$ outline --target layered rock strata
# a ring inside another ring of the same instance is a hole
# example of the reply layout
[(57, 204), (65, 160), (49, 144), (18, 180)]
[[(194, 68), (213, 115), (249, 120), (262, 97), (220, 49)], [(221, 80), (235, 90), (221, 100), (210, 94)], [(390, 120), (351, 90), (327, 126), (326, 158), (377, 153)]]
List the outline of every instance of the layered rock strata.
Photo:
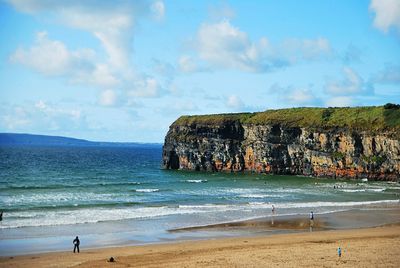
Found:
[(321, 128), (302, 126), (295, 123), (279, 122), (256, 123), (230, 117), (217, 123), (205, 120), (178, 120), (172, 124), (166, 136), (163, 151), (163, 167), (167, 169), (176, 169), (204, 171), (250, 172), (280, 174), (286, 174), (338, 178), (366, 178), (376, 180), (387, 180), (398, 181), (400, 176), (400, 142), (396, 130), (391, 129), (384, 131), (355, 130), (350, 127), (337, 127)]

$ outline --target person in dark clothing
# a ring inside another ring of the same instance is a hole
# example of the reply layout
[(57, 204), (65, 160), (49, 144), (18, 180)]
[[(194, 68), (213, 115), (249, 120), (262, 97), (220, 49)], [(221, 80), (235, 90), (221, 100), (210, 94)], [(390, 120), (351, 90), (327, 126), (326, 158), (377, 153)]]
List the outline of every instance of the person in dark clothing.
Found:
[(75, 254), (76, 248), (78, 253), (79, 253), (79, 249), (80, 241), (77, 235), (76, 237), (73, 241), (74, 247), (73, 253), (74, 252)]
[(314, 226), (314, 214), (312, 210), (310, 213), (310, 231), (311, 233)]
[(4, 220), (3, 219), (3, 211), (1, 211), (0, 216), (0, 221)]

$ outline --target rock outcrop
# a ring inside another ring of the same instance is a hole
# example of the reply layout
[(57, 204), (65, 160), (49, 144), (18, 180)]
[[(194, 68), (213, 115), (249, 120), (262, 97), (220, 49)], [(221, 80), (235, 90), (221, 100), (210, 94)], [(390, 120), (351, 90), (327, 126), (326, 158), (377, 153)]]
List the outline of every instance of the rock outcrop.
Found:
[[(303, 175), (309, 175), (321, 177), (367, 178), (377, 180), (387, 180), (398, 181), (400, 177), (400, 148), (399, 131), (400, 109), (395, 107), (388, 110), (383, 107), (339, 108), (305, 108), (277, 110), (251, 114), (236, 114), (181, 117), (172, 124), (166, 136), (163, 151), (163, 167), (167, 169), (178, 169), (202, 171), (252, 172), (263, 173)], [(354, 113), (358, 116), (350, 120), (347, 116), (352, 117)]]

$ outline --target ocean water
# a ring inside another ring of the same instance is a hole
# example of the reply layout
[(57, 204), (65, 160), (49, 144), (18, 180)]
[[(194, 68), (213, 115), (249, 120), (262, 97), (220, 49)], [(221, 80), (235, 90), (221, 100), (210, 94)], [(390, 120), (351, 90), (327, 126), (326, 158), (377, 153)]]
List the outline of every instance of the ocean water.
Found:
[[(24, 146), (0, 147), (0, 210), (4, 211), (3, 220), (0, 224), (0, 249), (20, 246), (21, 239), (37, 243), (37, 239), (51, 238), (55, 241), (77, 234), (88, 235), (87, 241), (106, 244), (117, 244), (122, 241), (139, 242), (174, 239), (167, 231), (171, 229), (242, 220), (270, 216), (272, 203), (276, 208), (277, 215), (306, 215), (311, 210), (318, 214), (355, 209), (372, 209), (389, 207), (399, 202), (400, 184), (396, 183), (322, 179), (296, 176), (281, 176), (254, 174), (239, 174), (174, 171), (161, 169), (161, 145), (139, 145), (134, 147), (30, 147)], [(58, 248), (63, 249), (66, 245)]]

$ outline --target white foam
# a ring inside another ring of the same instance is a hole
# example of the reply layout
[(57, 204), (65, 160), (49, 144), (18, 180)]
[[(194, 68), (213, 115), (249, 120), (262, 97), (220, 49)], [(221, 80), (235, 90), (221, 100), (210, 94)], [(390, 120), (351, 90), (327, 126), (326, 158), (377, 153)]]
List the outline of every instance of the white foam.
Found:
[(118, 193), (94, 193), (90, 192), (77, 194), (72, 192), (58, 192), (36, 193), (32, 193), (24, 194), (20, 194), (10, 195), (2, 197), (2, 201), (5, 205), (14, 206), (29, 204), (35, 205), (48, 204), (64, 204), (70, 202), (77, 202), (88, 201), (92, 202), (101, 201), (112, 201), (119, 197), (130, 197), (126, 195), (122, 195)]
[(326, 202), (322, 201), (312, 202), (288, 203), (276, 204), (275, 207), (280, 206), (278, 207), (285, 208), (302, 208), (333, 207), (353, 207), (366, 205), (383, 204), (394, 204), (399, 202), (399, 200), (381, 200), (377, 201), (361, 201), (339, 202)]
[(208, 181), (206, 180), (185, 180), (185, 182), (194, 183), (204, 183)]
[(368, 189), (368, 191), (381, 192), (385, 191), (387, 189), (384, 188), (382, 189)]
[(158, 189), (137, 189), (134, 191), (139, 192), (157, 192), (160, 190)]
[(342, 192), (352, 192), (350, 193), (359, 192), (364, 192), (367, 190), (363, 189), (341, 189)]
[(269, 194), (241, 194), (243, 195), (239, 195), (239, 197), (244, 198), (271, 198), (282, 197), (285, 195)]
[[(172, 207), (168, 206), (154, 207), (127, 207), (108, 209), (110, 208), (92, 208), (74, 209), (51, 211), (26, 211), (8, 212), (0, 227), (0, 228), (13, 228), (31, 226), (45, 226), (90, 223), (94, 223), (104, 221), (114, 221), (131, 219), (152, 218), (173, 215), (198, 214), (209, 214), (213, 219), (217, 220), (227, 213), (232, 211), (236, 215), (234, 219), (242, 219), (244, 216), (243, 212), (257, 216), (265, 215), (266, 211), (270, 211), (271, 205), (264, 202), (250, 202), (252, 203), (232, 204), (179, 205)], [(374, 205), (385, 205), (398, 203), (400, 200), (381, 200), (379, 201), (341, 202), (308, 202), (296, 203), (292, 202), (284, 203), (274, 203), (280, 214), (289, 213), (305, 213), (309, 208), (317, 209), (321, 212), (342, 210), (346, 208)]]
[(345, 192), (352, 192), (350, 193), (357, 192), (382, 192), (386, 190), (386, 188), (368, 188), (364, 189), (340, 189), (340, 191)]

